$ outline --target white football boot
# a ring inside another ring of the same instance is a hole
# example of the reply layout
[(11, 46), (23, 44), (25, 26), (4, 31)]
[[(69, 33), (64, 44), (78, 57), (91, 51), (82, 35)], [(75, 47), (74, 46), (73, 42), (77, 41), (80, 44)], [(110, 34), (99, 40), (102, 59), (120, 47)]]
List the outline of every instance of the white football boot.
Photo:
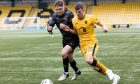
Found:
[(58, 81), (62, 81), (69, 77), (69, 74), (64, 72), (62, 76), (58, 79)]
[(113, 79), (113, 83), (111, 84), (118, 84), (119, 79), (120, 81), (120, 76), (115, 74), (114, 75), (112, 81)]
[(77, 78), (81, 73), (81, 72), (82, 71), (78, 70), (71, 79), (72, 80), (76, 80)]
[(109, 68), (106, 72), (107, 77), (108, 75), (109, 80), (112, 80), (114, 82), (111, 84), (118, 84), (119, 79), (120, 81), (120, 76), (116, 74), (113, 73), (111, 69), (110, 71)]

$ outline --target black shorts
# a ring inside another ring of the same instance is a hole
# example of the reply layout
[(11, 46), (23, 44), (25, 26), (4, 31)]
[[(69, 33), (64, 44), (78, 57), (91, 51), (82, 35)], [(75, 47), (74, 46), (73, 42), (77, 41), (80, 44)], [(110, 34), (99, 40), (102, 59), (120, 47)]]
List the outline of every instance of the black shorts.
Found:
[(71, 39), (67, 40), (69, 39), (65, 40), (63, 40), (62, 44), (63, 42), (63, 47), (66, 47), (64, 46), (69, 45), (72, 49), (73, 52), (74, 50), (78, 45), (79, 47), (79, 40), (75, 39), (77, 40)]

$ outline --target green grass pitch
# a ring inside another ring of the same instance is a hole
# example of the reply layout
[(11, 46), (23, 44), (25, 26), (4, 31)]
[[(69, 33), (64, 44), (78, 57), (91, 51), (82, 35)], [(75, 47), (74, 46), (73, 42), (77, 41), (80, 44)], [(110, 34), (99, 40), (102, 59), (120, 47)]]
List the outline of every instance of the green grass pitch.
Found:
[[(55, 30), (53, 38), (48, 36), (48, 35), (47, 31), (0, 31), (0, 84), (40, 84), (41, 80), (46, 79), (50, 79), (52, 80), (54, 84), (111, 84), (111, 81), (110, 81), (104, 76), (98, 73), (92, 69), (89, 65), (85, 63), (82, 55), (79, 51), (78, 47), (74, 53), (74, 57), (77, 62), (78, 67), (79, 67), (82, 72), (81, 76), (79, 76), (77, 80), (71, 81), (71, 77), (73, 76), (73, 71), (70, 66), (69, 69), (70, 77), (64, 81), (60, 82), (56, 81), (62, 73), (63, 71), (62, 65), (62, 61), (60, 56), (60, 52), (62, 48), (61, 39), (61, 34), (56, 30)], [(103, 33), (101, 29), (96, 29), (97, 40), (98, 39), (100, 43), (100, 49), (97, 55), (97, 58), (104, 64), (109, 68), (111, 69), (121, 77), (119, 84), (140, 84), (140, 28), (133, 28), (125, 29), (127, 28), (123, 28), (121, 29), (110, 29), (110, 32), (106, 33)]]

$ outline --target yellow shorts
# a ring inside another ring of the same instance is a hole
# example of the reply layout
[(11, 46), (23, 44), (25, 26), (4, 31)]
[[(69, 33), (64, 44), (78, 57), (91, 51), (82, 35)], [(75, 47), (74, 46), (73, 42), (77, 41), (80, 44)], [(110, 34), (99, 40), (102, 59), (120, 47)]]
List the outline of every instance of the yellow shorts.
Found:
[(84, 52), (84, 57), (87, 55), (94, 56), (92, 57), (96, 58), (96, 55), (99, 49), (99, 44), (97, 43), (95, 44), (89, 45), (87, 48), (85, 54)]

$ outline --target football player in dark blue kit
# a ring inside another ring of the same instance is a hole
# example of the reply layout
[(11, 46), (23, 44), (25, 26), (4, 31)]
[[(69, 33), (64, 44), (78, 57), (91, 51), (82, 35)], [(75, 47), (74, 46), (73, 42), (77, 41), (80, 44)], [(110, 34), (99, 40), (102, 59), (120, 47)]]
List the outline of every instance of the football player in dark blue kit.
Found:
[(79, 39), (77, 34), (73, 34), (69, 32), (67, 32), (60, 28), (60, 25), (63, 24), (64, 24), (70, 27), (71, 28), (73, 28), (72, 21), (73, 16), (74, 18), (74, 14), (70, 11), (66, 9), (64, 5), (64, 1), (62, 0), (57, 0), (54, 5), (55, 5), (56, 13), (55, 12), (52, 16), (52, 20), (49, 21), (49, 24), (47, 29), (49, 30), (47, 31), (51, 31), (54, 25), (56, 24), (56, 25), (60, 31), (62, 35), (62, 39), (63, 49), (61, 51), (61, 55), (63, 62), (64, 74), (63, 72), (62, 77), (61, 75), (59, 79), (58, 77), (58, 81), (62, 81), (69, 77), (68, 68), (69, 68), (69, 64), (70, 64), (72, 68), (75, 72), (75, 73), (71, 80), (75, 80), (81, 73), (81, 72), (78, 68), (76, 64), (76, 62), (73, 58), (73, 54), (74, 50), (78, 45), (79, 47)]

